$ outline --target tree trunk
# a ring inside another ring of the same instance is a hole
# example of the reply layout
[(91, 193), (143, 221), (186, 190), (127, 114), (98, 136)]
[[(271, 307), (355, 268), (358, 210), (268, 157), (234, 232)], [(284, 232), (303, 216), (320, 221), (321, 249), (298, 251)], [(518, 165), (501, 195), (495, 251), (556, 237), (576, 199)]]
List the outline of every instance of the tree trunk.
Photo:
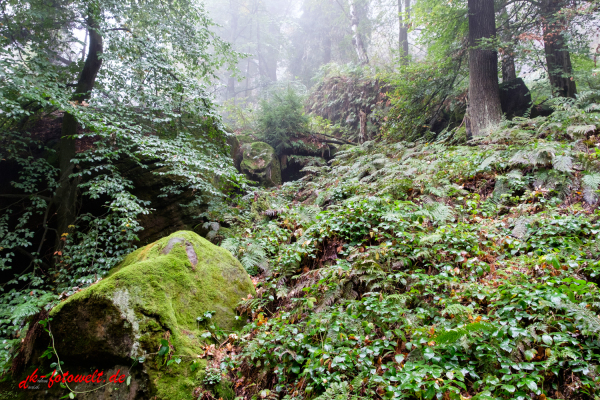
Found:
[(502, 114), (499, 94), (498, 73), (498, 60), (496, 51), (484, 48), (480, 39), (493, 39), (496, 35), (494, 5), (494, 0), (468, 0), (469, 20), (469, 78), (469, 97), (468, 114), (472, 136), (484, 136), (487, 129), (500, 122)]
[(503, 83), (508, 82), (517, 78), (516, 73), (515, 61), (513, 51), (514, 51), (513, 46), (510, 28), (510, 23), (507, 12), (506, 7), (503, 7), (502, 12), (503, 16), (505, 19), (502, 36), (502, 41), (511, 44), (504, 48), (501, 56), (502, 80)]
[[(63, 119), (60, 143), (59, 163), (60, 171), (60, 183), (53, 201), (57, 207), (58, 229), (57, 248), (61, 247), (62, 242), (60, 239), (64, 233), (68, 233), (76, 218), (76, 210), (77, 194), (79, 178), (69, 178), (74, 171), (74, 165), (72, 161), (76, 155), (76, 139), (78, 124), (75, 116), (66, 112)], [(98, 31), (99, 26), (92, 10), (89, 10), (88, 22), (89, 50), (83, 69), (79, 77), (75, 92), (72, 98), (74, 102), (82, 102), (90, 98), (90, 93), (94, 86), (97, 74), (101, 66), (102, 61), (100, 57), (103, 51), (102, 37)]]
[(265, 52), (265, 66), (267, 71), (267, 75), (271, 82), (277, 82), (277, 64), (279, 52), (279, 42), (280, 30), (278, 24), (271, 20), (268, 24), (269, 41), (267, 43), (267, 48)]
[(88, 32), (86, 29), (85, 34), (85, 36), (82, 48), (81, 57), (81, 61), (84, 62), (85, 60), (85, 52), (87, 45), (88, 36)]
[[(237, 36), (238, 19), (239, 19), (238, 9), (236, 5), (233, 0), (230, 1), (231, 22), (230, 27), (231, 34), (230, 43), (234, 46)], [(227, 87), (227, 99), (234, 99), (234, 105), (235, 103), (235, 78), (232, 73), (228, 78)]]
[(324, 35), (323, 42), (323, 64), (327, 64), (331, 62), (332, 44), (331, 37), (331, 33), (327, 31)]
[(361, 36), (358, 29), (359, 25), (359, 20), (355, 5), (353, 0), (349, 0), (350, 8), (351, 27), (353, 34), (353, 42), (357, 55), (360, 64), (367, 65), (369, 61)]
[(516, 70), (514, 57), (511, 53), (507, 52), (502, 55), (502, 82), (508, 82), (517, 78), (516, 74)]
[(553, 94), (562, 97), (570, 97), (574, 98), (577, 92), (573, 74), (569, 51), (563, 33), (567, 27), (567, 22), (564, 17), (557, 16), (563, 5), (563, 1), (559, 0), (544, 0), (542, 3), (543, 29), (544, 47), (546, 59), (548, 75)]
[(398, 0), (399, 26), (399, 43), (400, 61), (402, 65), (407, 65), (408, 63), (409, 48), (408, 39), (408, 20), (410, 17), (410, 0), (404, 0), (404, 14), (406, 17), (406, 22), (403, 18), (402, 5), (402, 0)]
[(258, 70), (259, 76), (261, 79), (264, 75), (263, 71), (264, 67), (264, 65), (262, 55), (262, 45), (261, 41), (260, 22), (260, 17), (257, 17), (257, 40), (256, 44), (257, 48), (257, 54)]
[(359, 143), (364, 143), (364, 141), (369, 138), (367, 138), (367, 115), (365, 111), (361, 110), (359, 110), (359, 124), (360, 128), (359, 133)]

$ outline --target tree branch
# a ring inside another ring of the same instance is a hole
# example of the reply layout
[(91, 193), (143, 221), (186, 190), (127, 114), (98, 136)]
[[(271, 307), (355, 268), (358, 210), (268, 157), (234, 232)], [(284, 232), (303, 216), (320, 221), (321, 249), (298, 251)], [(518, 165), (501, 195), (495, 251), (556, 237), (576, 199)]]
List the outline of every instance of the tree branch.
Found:
[(34, 263), (37, 261), (43, 266), (49, 269), (51, 267), (50, 266), (40, 259), (35, 258), (33, 255), (21, 247), (15, 247), (14, 249), (21, 254), (27, 257)]
[(49, 197), (43, 196), (35, 194), (0, 194), (0, 197), (11, 198), (18, 198), (22, 199), (24, 198), (37, 197), (50, 202), (53, 200)]

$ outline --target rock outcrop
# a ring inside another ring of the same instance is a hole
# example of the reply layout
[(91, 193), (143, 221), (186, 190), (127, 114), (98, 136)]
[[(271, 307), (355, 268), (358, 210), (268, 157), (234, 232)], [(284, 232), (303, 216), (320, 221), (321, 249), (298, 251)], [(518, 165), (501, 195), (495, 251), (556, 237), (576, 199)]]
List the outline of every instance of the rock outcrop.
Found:
[(273, 148), (269, 144), (262, 142), (255, 142), (251, 143), (245, 143), (240, 146), (241, 151), (243, 156), (240, 165), (241, 172), (247, 175), (249, 179), (258, 182), (260, 186), (269, 187), (276, 186), (282, 184), (280, 162)]
[[(129, 399), (192, 399), (192, 391), (201, 384), (206, 362), (198, 358), (210, 340), (202, 336), (212, 326), (227, 331), (239, 329), (242, 323), (235, 311), (240, 300), (255, 292), (251, 279), (239, 262), (227, 251), (188, 231), (181, 231), (134, 251), (103, 280), (69, 297), (50, 312), (51, 325), (56, 351), (65, 363), (63, 367), (73, 374), (77, 371), (111, 370), (117, 368), (132, 374), (132, 384), (122, 388)], [(64, 390), (47, 390), (48, 395), (34, 398), (58, 398)], [(103, 389), (85, 395), (89, 399), (104, 399)], [(132, 360), (146, 359), (131, 370)], [(162, 354), (158, 352), (167, 341), (169, 350)], [(36, 346), (39, 352), (48, 345), (42, 341)], [(191, 362), (199, 362), (199, 368), (191, 370)], [(90, 389), (100, 385), (78, 385)], [(212, 319), (205, 318), (207, 312), (212, 312)], [(176, 360), (167, 367), (167, 360)]]

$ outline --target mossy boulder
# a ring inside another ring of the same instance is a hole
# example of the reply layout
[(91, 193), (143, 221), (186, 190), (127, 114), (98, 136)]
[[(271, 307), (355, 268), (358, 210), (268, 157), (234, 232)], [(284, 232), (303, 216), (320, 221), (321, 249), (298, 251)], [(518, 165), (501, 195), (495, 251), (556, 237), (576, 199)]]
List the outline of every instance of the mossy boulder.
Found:
[[(180, 231), (133, 252), (103, 280), (73, 295), (50, 312), (52, 330), (57, 351), (66, 364), (84, 366), (98, 366), (131, 365), (131, 359), (146, 358), (134, 383), (150, 397), (158, 399), (190, 399), (194, 388), (200, 386), (205, 364), (199, 358), (208, 342), (202, 336), (210, 324), (226, 331), (240, 329), (242, 322), (236, 315), (235, 309), (240, 300), (255, 292), (251, 279), (239, 262), (227, 251), (188, 231)], [(157, 355), (161, 339), (169, 341), (169, 351), (166, 356), (181, 362), (165, 366), (166, 359)], [(207, 322), (198, 322), (196, 317), (201, 317), (208, 311), (214, 311), (213, 317)], [(201, 366), (194, 371), (189, 367), (193, 361), (201, 361)], [(135, 398), (148, 398), (138, 393)]]
[(274, 149), (269, 144), (262, 142), (255, 142), (251, 143), (246, 143), (242, 144), (241, 148), (243, 156), (240, 166), (242, 172), (248, 176), (252, 180), (258, 182), (261, 186), (268, 187), (276, 186), (282, 184), (280, 163)]

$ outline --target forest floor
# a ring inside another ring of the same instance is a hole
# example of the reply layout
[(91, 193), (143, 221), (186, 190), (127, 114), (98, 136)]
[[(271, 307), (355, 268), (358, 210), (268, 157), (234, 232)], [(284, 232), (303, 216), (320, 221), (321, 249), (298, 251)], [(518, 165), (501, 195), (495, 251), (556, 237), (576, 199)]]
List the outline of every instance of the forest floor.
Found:
[(233, 348), (221, 353), (219, 362), (228, 368), (236, 396), (296, 399), (396, 398), (453, 399), (597, 399), (600, 393), (600, 293), (600, 256), (598, 192), (600, 180), (600, 139), (595, 135), (576, 140), (563, 135), (552, 141), (536, 119), (506, 126), (475, 146), (452, 146), (441, 143), (369, 142), (337, 154), (327, 167), (305, 167), (306, 177), (274, 189), (253, 192), (226, 210), (212, 210), (228, 228), (218, 232), (225, 238), (221, 244), (237, 256), (255, 280), (258, 295), (243, 302), (239, 309), (252, 317)]

